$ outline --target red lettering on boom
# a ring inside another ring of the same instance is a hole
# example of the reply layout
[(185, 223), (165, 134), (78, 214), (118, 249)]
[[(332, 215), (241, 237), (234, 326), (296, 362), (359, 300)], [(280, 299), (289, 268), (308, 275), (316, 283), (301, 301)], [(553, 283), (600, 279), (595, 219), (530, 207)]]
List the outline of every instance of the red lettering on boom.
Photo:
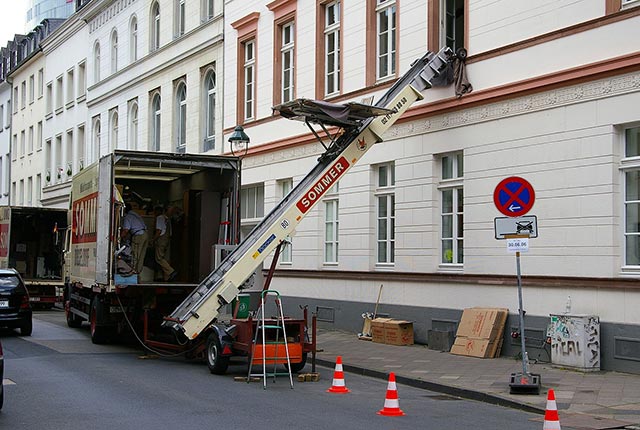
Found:
[(336, 183), (342, 174), (346, 171), (349, 166), (349, 162), (344, 157), (340, 157), (331, 167), (305, 194), (296, 204), (298, 208), (302, 213), (306, 213), (315, 203), (320, 198)]
[(96, 192), (73, 202), (72, 209), (72, 243), (79, 243), (96, 242), (97, 201), (98, 193)]

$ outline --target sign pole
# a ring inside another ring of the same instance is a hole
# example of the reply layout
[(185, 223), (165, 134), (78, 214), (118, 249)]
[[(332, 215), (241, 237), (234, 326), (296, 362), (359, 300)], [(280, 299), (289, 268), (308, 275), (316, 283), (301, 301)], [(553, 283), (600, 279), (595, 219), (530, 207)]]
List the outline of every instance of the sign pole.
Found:
[(524, 319), (523, 300), (522, 295), (521, 274), (520, 257), (520, 253), (518, 250), (516, 253), (517, 281), (518, 294), (519, 306), (519, 319), (520, 331), (521, 347), (522, 361), (523, 377), (529, 377), (528, 363), (528, 359), (525, 345), (524, 326)]

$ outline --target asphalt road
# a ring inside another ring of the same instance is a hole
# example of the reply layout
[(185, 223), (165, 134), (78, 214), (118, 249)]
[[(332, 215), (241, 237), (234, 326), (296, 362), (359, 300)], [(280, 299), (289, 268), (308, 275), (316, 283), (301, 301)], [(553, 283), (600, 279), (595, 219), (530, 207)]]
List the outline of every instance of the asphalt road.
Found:
[(325, 392), (331, 385), (333, 369), (320, 368), (321, 382), (296, 383), (292, 391), (286, 377), (279, 377), (275, 384), (271, 379), (265, 391), (260, 383), (235, 382), (233, 376), (245, 375), (246, 365), (231, 366), (228, 376), (211, 375), (204, 364), (186, 361), (182, 359), (146, 358), (136, 346), (108, 345), (92, 345), (86, 325), (81, 329), (67, 328), (61, 311), (48, 311), (35, 314), (33, 336), (22, 338), (16, 331), (0, 330), (5, 356), (5, 404), (0, 414), (0, 429), (100, 430), (193, 428), (198, 429), (283, 429), (298, 426), (305, 429), (433, 429), (444, 430), (487, 429), (532, 430), (542, 428), (539, 416), (527, 413), (472, 401), (462, 400), (398, 384), (399, 407), (407, 414), (401, 417), (385, 417), (375, 413), (383, 407), (387, 386), (385, 381), (348, 374), (345, 378), (350, 394), (333, 394)]

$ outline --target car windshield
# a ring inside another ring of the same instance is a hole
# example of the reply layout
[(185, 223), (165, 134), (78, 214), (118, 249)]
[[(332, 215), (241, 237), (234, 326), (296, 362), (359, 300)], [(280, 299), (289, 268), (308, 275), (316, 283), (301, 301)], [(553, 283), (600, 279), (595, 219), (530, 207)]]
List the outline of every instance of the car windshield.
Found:
[(0, 275), (0, 290), (4, 290), (11, 289), (21, 284), (17, 276), (13, 275)]

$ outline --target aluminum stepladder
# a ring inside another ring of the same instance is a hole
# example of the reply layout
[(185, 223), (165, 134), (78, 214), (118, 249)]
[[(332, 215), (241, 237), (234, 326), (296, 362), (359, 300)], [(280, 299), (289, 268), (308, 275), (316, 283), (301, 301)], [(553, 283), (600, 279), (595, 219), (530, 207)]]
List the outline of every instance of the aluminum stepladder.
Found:
[[(291, 387), (293, 390), (293, 380), (291, 370), (291, 365), (285, 323), (280, 295), (278, 291), (269, 289), (261, 291), (260, 318), (257, 322), (251, 351), (251, 355), (248, 366), (248, 371), (247, 382), (251, 381), (251, 377), (263, 377), (263, 389), (266, 389), (267, 377), (272, 375), (275, 383), (277, 375), (288, 375)], [(265, 304), (266, 298), (270, 295), (275, 296), (275, 303), (277, 310), (277, 315), (275, 323), (266, 324), (265, 311)], [(251, 373), (255, 355), (259, 333), (261, 333), (262, 341), (262, 373)], [(279, 363), (278, 350), (280, 345), (284, 346), (286, 357), (286, 361), (287, 373), (277, 372), (277, 367)], [(267, 361), (273, 361), (273, 372), (268, 374), (266, 367)], [(275, 334), (275, 339), (267, 340), (266, 331), (269, 330)], [(274, 356), (267, 356), (267, 345), (273, 346)], [(280, 340), (280, 334), (282, 334), (282, 340)]]

